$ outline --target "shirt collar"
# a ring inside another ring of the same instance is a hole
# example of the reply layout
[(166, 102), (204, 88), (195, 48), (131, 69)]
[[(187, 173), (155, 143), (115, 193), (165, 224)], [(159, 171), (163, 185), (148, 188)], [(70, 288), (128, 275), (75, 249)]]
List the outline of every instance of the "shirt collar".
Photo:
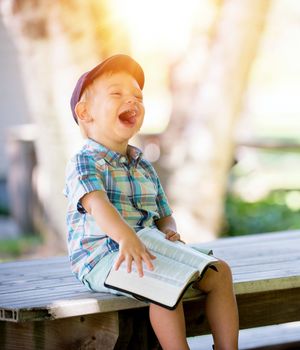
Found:
[[(93, 140), (88, 138), (85, 144), (85, 146), (89, 151), (93, 151), (101, 154), (101, 158), (105, 159), (105, 160), (113, 166), (116, 166), (123, 162), (124, 164), (124, 155), (114, 151), (97, 142)], [(140, 149), (134, 146), (130, 145), (128, 145), (127, 150), (127, 155), (129, 159), (129, 163), (132, 164), (131, 163), (136, 166), (142, 157), (143, 153)]]

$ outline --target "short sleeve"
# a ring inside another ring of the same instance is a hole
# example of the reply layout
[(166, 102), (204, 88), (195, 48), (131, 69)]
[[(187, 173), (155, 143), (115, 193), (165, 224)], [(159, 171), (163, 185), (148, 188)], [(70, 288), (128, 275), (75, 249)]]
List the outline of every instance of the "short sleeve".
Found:
[(157, 187), (158, 191), (156, 201), (160, 217), (160, 218), (164, 217), (169, 216), (172, 214), (172, 211), (170, 207), (168, 202), (167, 197), (162, 186), (159, 178), (157, 176)]
[(152, 181), (155, 185), (157, 190), (156, 203), (158, 210), (159, 217), (161, 218), (172, 215), (172, 210), (169, 205), (168, 200), (162, 185), (158, 176), (154, 168), (151, 163), (145, 160), (142, 161), (144, 161), (149, 174), (151, 177)]
[(100, 165), (98, 160), (96, 164), (95, 159), (91, 156), (79, 154), (72, 158), (69, 162), (66, 169), (66, 184), (64, 190), (64, 194), (68, 199), (69, 203), (75, 207), (81, 213), (85, 212), (79, 200), (86, 194), (91, 192), (100, 190), (105, 191), (103, 176), (99, 168)]

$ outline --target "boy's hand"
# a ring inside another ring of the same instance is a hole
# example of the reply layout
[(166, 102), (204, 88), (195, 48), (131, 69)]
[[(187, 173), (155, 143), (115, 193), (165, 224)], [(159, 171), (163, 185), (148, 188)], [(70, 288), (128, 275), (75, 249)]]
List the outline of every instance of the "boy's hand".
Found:
[(143, 274), (143, 269), (142, 262), (145, 262), (146, 266), (152, 271), (154, 267), (151, 261), (156, 257), (150, 253), (138, 237), (135, 232), (126, 222), (111, 202), (104, 191), (92, 191), (84, 196), (81, 201), (86, 211), (93, 216), (96, 222), (103, 232), (107, 232), (109, 236), (119, 244), (119, 255), (114, 265), (116, 271), (125, 260), (128, 272), (131, 272), (132, 266), (132, 262), (136, 263), (138, 273), (142, 278)]
[(131, 273), (132, 267), (132, 263), (135, 262), (139, 276), (143, 278), (143, 267), (142, 262), (144, 262), (149, 270), (153, 270), (154, 268), (151, 260), (156, 258), (146, 247), (137, 236), (133, 235), (131, 237), (127, 237), (119, 241), (119, 255), (116, 261), (114, 266), (117, 271), (121, 264), (125, 261), (127, 265), (127, 272)]
[(180, 234), (175, 231), (171, 229), (165, 229), (167, 230), (163, 231), (165, 233), (166, 237), (166, 239), (170, 240), (171, 241), (179, 241), (183, 243), (184, 243), (180, 238)]
[(165, 238), (171, 241), (176, 242), (174, 241), (179, 241), (183, 243), (186, 243), (180, 239), (180, 235), (176, 230), (176, 223), (172, 215), (170, 215), (165, 217), (164, 217), (157, 220), (156, 223), (157, 228), (166, 235)]

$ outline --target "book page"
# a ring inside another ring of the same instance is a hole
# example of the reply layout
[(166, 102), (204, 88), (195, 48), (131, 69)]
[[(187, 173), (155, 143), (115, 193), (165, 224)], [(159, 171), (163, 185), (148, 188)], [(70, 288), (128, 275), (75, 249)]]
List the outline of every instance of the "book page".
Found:
[(213, 257), (200, 252), (180, 242), (173, 242), (166, 239), (164, 233), (155, 228), (153, 229), (143, 229), (137, 233), (141, 240), (146, 246), (157, 258), (153, 260), (154, 270), (149, 270), (143, 262), (144, 277), (139, 277), (135, 264), (133, 262), (131, 274), (127, 272), (127, 267), (124, 262), (117, 271), (112, 267), (105, 281), (105, 286), (137, 295), (171, 308), (177, 303), (186, 287), (200, 276), (205, 267), (218, 260)]
[(135, 264), (132, 265), (132, 271), (128, 274), (126, 264), (122, 264), (117, 271), (113, 269), (110, 272), (105, 282), (106, 286), (112, 286), (117, 289), (142, 296), (147, 299), (172, 307), (176, 304), (181, 293), (190, 282), (196, 280), (199, 275), (197, 269), (172, 260), (157, 253), (156, 258), (153, 262), (154, 266), (154, 270), (149, 270), (143, 262), (144, 277), (139, 277)]
[[(149, 270), (143, 261), (143, 272), (145, 277), (158, 280), (162, 280), (169, 284), (179, 287), (188, 283), (192, 276), (198, 276), (199, 274), (197, 269), (188, 265), (183, 264), (179, 262), (173, 260), (158, 253), (156, 253), (156, 259), (152, 260), (154, 266), (154, 270)], [(125, 271), (129, 275), (132, 273), (138, 275), (137, 269), (135, 264), (133, 261), (131, 273), (128, 273), (127, 272), (127, 267), (124, 262), (119, 268)]]
[(212, 256), (203, 253), (190, 247), (179, 241), (174, 242), (170, 241), (165, 238), (165, 234), (158, 230), (159, 229), (144, 229), (138, 232), (138, 236), (147, 247), (149, 249), (153, 252), (154, 256), (158, 253), (164, 256), (174, 260), (178, 262), (182, 262), (183, 264), (188, 265), (197, 269), (201, 272), (207, 264), (219, 261)]

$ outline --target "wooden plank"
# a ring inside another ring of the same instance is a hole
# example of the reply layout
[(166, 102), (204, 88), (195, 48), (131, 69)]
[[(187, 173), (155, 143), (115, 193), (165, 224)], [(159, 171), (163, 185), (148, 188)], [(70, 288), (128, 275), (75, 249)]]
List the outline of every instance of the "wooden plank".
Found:
[(85, 349), (99, 349), (98, 343), (102, 348), (107, 350), (114, 349), (119, 336), (119, 317), (118, 313), (108, 313), (106, 314), (68, 318), (61, 320), (34, 322), (28, 322), (16, 323), (6, 322), (4, 328), (2, 325), (2, 335), (0, 338), (0, 348), (4, 350), (49, 350), (66, 349), (70, 350)]
[(272, 243), (276, 241), (298, 241), (300, 234), (300, 230), (291, 230), (287, 231), (282, 231), (266, 233), (261, 233), (250, 235), (237, 236), (233, 237), (219, 238), (211, 242), (202, 243), (201, 245), (204, 247), (210, 247), (211, 243), (215, 247), (221, 246), (226, 247), (230, 247), (240, 245), (248, 246), (250, 244), (258, 244), (258, 241), (262, 243), (267, 242)]
[(256, 272), (264, 272), (277, 271), (277, 276), (282, 276), (289, 271), (293, 273), (299, 274), (300, 270), (300, 259), (297, 259), (293, 261), (283, 261), (279, 262), (274, 259), (273, 261), (265, 262), (259, 264), (255, 264), (239, 266), (232, 265), (232, 270), (233, 270), (235, 274), (244, 274)]
[[(120, 308), (137, 307), (144, 306), (143, 303), (123, 297), (122, 298), (102, 293), (91, 293), (87, 291), (82, 287), (80, 291), (76, 294), (73, 289), (66, 291), (65, 287), (57, 286), (50, 294), (47, 289), (39, 292), (41, 294), (35, 294), (19, 292), (16, 298), (15, 294), (11, 296), (9, 295), (3, 300), (1, 300), (2, 307), (13, 309), (21, 308), (22, 309), (29, 308), (32, 315), (33, 309), (38, 308), (38, 312), (40, 317), (40, 309), (44, 307), (54, 318), (75, 316), (81, 314), (85, 309), (91, 312), (102, 312), (112, 310), (117, 310)], [(264, 275), (260, 281), (256, 275), (256, 281), (251, 278), (246, 282), (244, 277), (242, 282), (236, 282), (235, 285), (236, 294), (242, 294), (252, 292), (258, 292), (272, 290), (289, 289), (299, 287), (300, 277), (296, 276), (294, 280), (288, 277), (276, 279), (266, 279)]]
[[(283, 242), (281, 241), (289, 242), (289, 247), (292, 248), (294, 246), (298, 247), (299, 252), (299, 246), (290, 243), (293, 240), (299, 242), (300, 240), (300, 230), (295, 230), (293, 231), (283, 231), (275, 233), (263, 233), (252, 235), (235, 237), (223, 238), (210, 242), (200, 244), (199, 246), (206, 247), (211, 247), (215, 248), (222, 247), (226, 249), (229, 247), (231, 249), (236, 246), (242, 245), (243, 246), (249, 248), (249, 245), (253, 244), (259, 247), (265, 242), (266, 243), (274, 244), (277, 242)], [(0, 268), (1, 274), (6, 270), (8, 271), (9, 269), (14, 270), (21, 264), (23, 269), (28, 268), (31, 272), (33, 267), (38, 267), (42, 269), (44, 268), (48, 270), (53, 266), (58, 265), (67, 266), (67, 269), (69, 269), (69, 262), (67, 257), (63, 256), (61, 257), (47, 258), (35, 260), (20, 260), (16, 262), (9, 262), (0, 264)], [(248, 249), (244, 249), (245, 252)]]
[(82, 286), (74, 291), (74, 286), (76, 289), (77, 285), (73, 284), (55, 285), (54, 287), (52, 283), (46, 284), (42, 287), (34, 287), (24, 288), (21, 290), (16, 288), (12, 288), (10, 295), (9, 290), (1, 296), (2, 301), (1, 303), (9, 302), (15, 299), (26, 298), (30, 298), (34, 299), (36, 297), (44, 295), (54, 296), (59, 295), (61, 291), (66, 292), (71, 291), (75, 295), (80, 293), (88, 291)]
[[(274, 350), (292, 349), (299, 350), (300, 348), (300, 322), (294, 322), (296, 323), (291, 323), (269, 326), (249, 329), (241, 330), (239, 336), (239, 350), (267, 350), (265, 349)], [(188, 339), (190, 350), (205, 350), (210, 349), (213, 342), (212, 335), (205, 335), (191, 338)]]
[[(23, 276), (18, 277), (18, 276), (11, 277), (11, 280), (7, 280), (0, 283), (0, 295), (6, 293), (6, 290), (10, 290), (11, 292), (23, 290), (24, 287), (26, 290), (43, 289), (49, 288), (51, 285), (55, 287), (56, 285), (81, 286), (75, 278), (70, 274), (55, 278), (48, 278), (41, 273), (38, 275), (33, 277)], [(300, 258), (294, 256), (288, 260), (283, 257), (277, 259), (261, 258), (256, 264), (255, 259), (248, 260), (243, 263), (239, 260), (236, 265), (232, 262), (230, 264), (235, 274), (240, 274), (249, 272), (278, 270), (278, 277), (286, 275), (284, 271), (280, 272), (282, 270), (287, 269), (297, 274), (299, 273), (300, 266), (299, 262)]]
[[(0, 304), (3, 306), (12, 302), (23, 300), (27, 302), (30, 300), (36, 300), (45, 296), (49, 296), (51, 298), (60, 297), (64, 294), (76, 297), (77, 296), (89, 294), (91, 297), (95, 297), (96, 295), (90, 293), (82, 286), (78, 282), (72, 283), (54, 283), (57, 285), (53, 286), (51, 281), (46, 283), (42, 282), (34, 286), (20, 289), (19, 285), (11, 286), (6, 286), (5, 290), (0, 294), (1, 298)], [(234, 280), (237, 287), (240, 283), (253, 282), (261, 285), (262, 281), (266, 281), (266, 288), (275, 288), (274, 283), (278, 283), (278, 288), (282, 288), (295, 287), (299, 286), (299, 275), (300, 273), (299, 268), (290, 270), (288, 268), (280, 270), (281, 269), (276, 269), (276, 265), (270, 265), (272, 268), (264, 270), (260, 266), (255, 268), (259, 271), (251, 271), (252, 267), (245, 271), (233, 268)], [(285, 281), (284, 287), (280, 287), (281, 280)], [(272, 286), (268, 283), (273, 279)], [(102, 294), (96, 296), (101, 297)]]
[[(19, 315), (34, 317), (35, 308), (39, 318), (43, 308), (53, 317), (69, 317), (79, 315), (79, 312), (83, 312), (83, 306), (94, 312), (101, 310), (109, 311), (109, 306), (114, 310), (118, 310), (112, 305), (116, 305), (119, 309), (131, 307), (140, 307), (144, 304), (131, 299), (115, 297), (101, 293), (91, 293), (74, 278), (70, 271), (68, 259), (64, 257), (41, 259), (33, 261), (16, 262), (0, 264), (0, 310), (13, 312), (20, 311)], [(295, 242), (300, 242), (300, 231), (293, 231), (280, 233), (264, 234), (242, 237), (221, 239), (215, 242), (209, 243), (220, 258), (224, 257), (231, 264), (234, 276), (235, 289), (237, 294), (265, 292), (274, 289), (280, 290), (300, 287), (300, 266), (299, 262), (300, 248)], [(98, 303), (95, 308), (95, 299)], [(238, 253), (241, 257), (237, 258)]]
[(260, 258), (268, 256), (272, 258), (278, 254), (280, 255), (299, 254), (300, 239), (299, 242), (295, 242), (288, 244), (286, 243), (284, 244), (280, 242), (275, 242), (271, 244), (252, 246), (247, 246), (243, 247), (239, 246), (224, 248), (225, 247), (220, 248), (216, 248), (212, 247), (215, 256), (230, 261), (249, 259), (257, 257)]
[[(149, 328), (146, 304), (129, 298), (114, 296), (110, 294), (88, 292), (71, 274), (68, 261), (65, 257), (18, 263), (0, 264), (0, 318), (16, 322), (0, 322), (0, 349), (25, 349), (24, 344), (30, 344), (28, 349), (89, 349), (95, 347), (96, 341), (105, 344), (105, 349), (148, 349), (147, 344), (153, 343)], [(220, 241), (210, 244), (220, 258), (228, 256), (231, 261), (241, 321), (241, 328), (297, 320), (300, 316), (300, 275), (299, 262), (300, 236), (299, 231), (279, 234), (268, 234), (235, 239), (227, 239), (220, 245)], [(189, 335), (209, 332), (204, 313), (204, 296), (198, 293), (189, 295), (184, 303)], [(87, 317), (87, 326), (82, 325)], [(140, 337), (132, 336), (141, 333)], [(18, 337), (13, 336), (17, 333)]]
[[(275, 262), (279, 264), (283, 262), (289, 262), (293, 263), (298, 260), (299, 262), (300, 257), (300, 253), (298, 250), (297, 252), (283, 253), (279, 252), (275, 255), (274, 256), (266, 254), (260, 256), (256, 256), (244, 257), (246, 256), (238, 257), (230, 257), (229, 259), (225, 259), (230, 263), (231, 267), (248, 266), (253, 266), (262, 265), (266, 263)], [(224, 254), (223, 252), (222, 258), (224, 259)]]
[[(240, 329), (243, 329), (275, 324), (291, 322), (300, 320), (300, 288), (290, 289), (292, 290), (278, 291), (274, 291), (237, 295), (237, 300), (240, 317)], [(204, 313), (204, 297), (200, 297), (193, 301), (184, 302), (185, 316), (186, 316), (187, 332), (188, 336), (192, 336), (209, 333), (209, 328)]]
[(77, 301), (71, 300), (65, 300), (54, 302), (49, 309), (49, 311), (54, 319), (57, 319), (65, 317), (71, 317), (75, 314), (80, 315), (84, 312), (84, 313), (89, 314), (103, 312), (115, 311), (145, 307), (147, 304), (132, 298), (128, 298), (123, 296), (115, 296), (113, 297), (109, 297), (105, 300), (89, 299), (81, 299)]
[[(101, 298), (102, 294), (91, 293), (78, 283), (73, 284), (73, 283), (68, 284), (51, 286), (52, 285), (47, 283), (42, 287), (37, 288), (31, 287), (18, 289), (18, 286), (11, 288), (10, 293), (4, 293), (1, 298), (1, 306), (15, 305), (15, 303), (27, 305), (37, 306), (42, 302), (54, 300), (60, 298), (64, 295), (71, 297), (78, 298), (82, 297)], [(286, 270), (256, 271), (255, 270), (248, 272), (248, 270), (243, 273), (238, 273), (234, 269), (234, 279), (237, 290), (240, 290), (240, 285), (246, 286), (257, 285), (256, 292), (258, 287), (266, 290), (272, 288), (281, 289), (300, 286), (300, 266), (296, 265), (296, 274), (294, 270), (290, 271)]]
[[(85, 288), (78, 283), (67, 285), (57, 285), (49, 288), (49, 285), (45, 284), (45, 288), (29, 288), (29, 290), (25, 288), (15, 290), (15, 293), (5, 294), (1, 299), (1, 305), (6, 305), (12, 303), (14, 300), (28, 302), (31, 300), (36, 300), (41, 299), (45, 296), (50, 298), (56, 298), (61, 297), (64, 293), (71, 296), (77, 297), (89, 295), (93, 298), (96, 297), (101, 297), (102, 294), (89, 293)], [(299, 286), (299, 265), (295, 266), (296, 271), (292, 270), (292, 271), (287, 270), (255, 271), (255, 269), (250, 272), (246, 271), (245, 273), (237, 273), (234, 269), (234, 278), (236, 286), (250, 282), (261, 286), (261, 284), (265, 282), (266, 288), (274, 288), (275, 283), (279, 283), (278, 288), (286, 288)], [(281, 281), (283, 282), (281, 287)]]
[(63, 263), (64, 264), (69, 262), (69, 260), (67, 256), (55, 256), (57, 257), (52, 257), (36, 259), (32, 260), (31, 259), (25, 260), (18, 260), (10, 262), (1, 263), (1, 265), (5, 266), (5, 269), (10, 269), (14, 270), (16, 266), (17, 265), (21, 264), (24, 268), (29, 267), (29, 268), (33, 266), (36, 267), (37, 265), (41, 267), (45, 267), (53, 265), (61, 264)]
[[(8, 291), (10, 296), (12, 297), (15, 292), (18, 299), (18, 293), (27, 291), (41, 293), (45, 290), (51, 295), (53, 290), (54, 295), (57, 288), (61, 288), (64, 287), (65, 290), (83, 291), (86, 289), (78, 283), (74, 276), (70, 275), (63, 278), (57, 278), (53, 277), (53, 279), (45, 278), (41, 274), (33, 278), (21, 280), (19, 279), (12, 282), (8, 281), (0, 284), (0, 297), (2, 294), (7, 295)], [(293, 276), (299, 274), (300, 260), (293, 256), (291, 261), (283, 261), (279, 257), (277, 261), (270, 263), (266, 263), (265, 257), (256, 264), (252, 258), (251, 263), (241, 265), (241, 261), (238, 261), (240, 265), (231, 264), (235, 277), (235, 281), (240, 281), (249, 272), (249, 278), (252, 279), (259, 276), (258, 272), (262, 271), (269, 274), (269, 271), (272, 271), (272, 278), (286, 276)], [(286, 266), (292, 271), (285, 270)], [(51, 286), (52, 292), (50, 289)]]
[[(78, 297), (86, 295), (90, 295), (92, 298), (96, 297), (98, 298), (102, 296), (102, 293), (97, 295), (94, 293), (90, 293), (82, 286), (75, 281), (75, 284), (71, 283), (67, 285), (57, 285), (50, 288), (47, 282), (45, 286), (37, 288), (32, 287), (19, 289), (17, 285), (15, 290), (12, 288), (9, 294), (6, 293), (1, 299), (1, 305), (7, 305), (16, 301), (24, 300), (27, 304), (33, 301), (44, 300), (55, 298), (59, 298), (65, 294), (70, 296)], [(277, 288), (286, 288), (299, 286), (299, 268), (296, 264), (296, 277), (294, 270), (290, 271), (286, 270), (282, 271), (280, 270), (264, 271), (255, 271), (255, 268), (251, 268), (252, 272), (245, 271), (245, 273), (238, 273), (233, 267), (236, 287), (237, 287), (241, 284), (245, 285), (246, 282), (250, 282), (253, 284), (262, 285), (260, 284), (265, 283), (265, 288), (274, 288), (275, 283), (279, 284)], [(46, 299), (42, 297), (46, 295)], [(35, 306), (34, 302), (32, 305)]]
[[(158, 349), (157, 344), (157, 340), (151, 328), (148, 315), (148, 309), (144, 309), (116, 312), (112, 312), (93, 315), (60, 319), (61, 320), (16, 323), (0, 322), (1, 337), (0, 338), (0, 348), (4, 350), (55, 350), (59, 349), (74, 350), (82, 349), (129, 350), (150, 350)], [(17, 338), (14, 334), (18, 334)]]
[(0, 319), (16, 322), (31, 320), (40, 320), (44, 318), (58, 319), (61, 318), (77, 316), (88, 314), (99, 313), (145, 307), (146, 304), (132, 298), (128, 298), (123, 296), (116, 296), (109, 294), (101, 293), (97, 293), (98, 297), (91, 297), (93, 294), (86, 292), (86, 298), (81, 297), (75, 300), (72, 295), (68, 298), (63, 296), (62, 298), (57, 300), (49, 299), (49, 303), (45, 303), (42, 299), (40, 303), (37, 302), (35, 306), (32, 306), (33, 302), (16, 304), (2, 308), (0, 315)]

